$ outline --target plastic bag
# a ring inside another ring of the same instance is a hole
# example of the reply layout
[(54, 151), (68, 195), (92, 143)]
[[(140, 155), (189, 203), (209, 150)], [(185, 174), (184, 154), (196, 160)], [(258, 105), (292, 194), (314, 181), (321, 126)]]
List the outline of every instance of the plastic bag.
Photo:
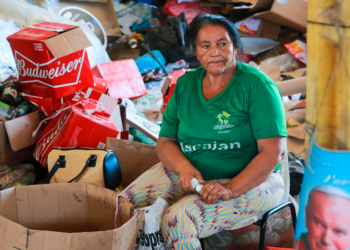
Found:
[(299, 40), (294, 41), (294, 42), (287, 44), (284, 45), (294, 57), (301, 61), (302, 63), (307, 64), (307, 47), (305, 43)]
[(0, 20), (0, 82), (4, 81), (6, 79), (10, 76), (12, 75), (16, 75), (16, 66), (15, 62), (10, 45), (7, 40), (6, 41), (7, 36), (11, 35), (19, 30), (16, 26), (13, 21), (8, 21)]
[(135, 250), (155, 250), (153, 249), (161, 250), (165, 249), (164, 245), (164, 241), (161, 230), (161, 224), (164, 213), (169, 206), (167, 202), (163, 199), (159, 197), (154, 204), (148, 207), (143, 208), (139, 209), (145, 211), (145, 222), (143, 226), (139, 231), (137, 236)]

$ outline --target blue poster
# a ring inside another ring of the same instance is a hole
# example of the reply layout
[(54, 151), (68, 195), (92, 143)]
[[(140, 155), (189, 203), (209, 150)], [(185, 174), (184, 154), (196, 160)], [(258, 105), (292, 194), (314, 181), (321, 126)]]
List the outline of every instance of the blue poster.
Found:
[(310, 143), (300, 197), (300, 205), (296, 229), (294, 250), (350, 250), (350, 151), (343, 151), (329, 150), (319, 147), (314, 141), (314, 136)]

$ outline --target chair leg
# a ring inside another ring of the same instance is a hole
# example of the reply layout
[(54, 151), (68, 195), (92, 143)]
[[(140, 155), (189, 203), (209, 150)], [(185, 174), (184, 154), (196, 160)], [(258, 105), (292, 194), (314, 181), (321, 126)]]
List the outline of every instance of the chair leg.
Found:
[(294, 231), (295, 231), (296, 223), (296, 211), (293, 203), (291, 202), (286, 202), (270, 210), (263, 215), (261, 223), (260, 237), (259, 246), (259, 250), (263, 250), (264, 249), (265, 241), (265, 234), (267, 221), (270, 216), (281, 210), (286, 207), (289, 207), (290, 209), (292, 218), (293, 226)]
[(205, 250), (204, 239), (202, 238), (203, 239), (199, 239), (202, 249), (203, 250)]

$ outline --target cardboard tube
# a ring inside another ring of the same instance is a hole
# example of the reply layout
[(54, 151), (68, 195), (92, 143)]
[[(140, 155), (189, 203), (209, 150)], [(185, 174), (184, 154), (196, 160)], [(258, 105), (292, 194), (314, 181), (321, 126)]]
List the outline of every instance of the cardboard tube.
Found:
[(305, 93), (306, 91), (306, 76), (302, 77), (296, 78), (295, 79), (277, 82), (276, 83), (278, 86), (281, 92), (282, 96), (286, 96), (301, 93)]

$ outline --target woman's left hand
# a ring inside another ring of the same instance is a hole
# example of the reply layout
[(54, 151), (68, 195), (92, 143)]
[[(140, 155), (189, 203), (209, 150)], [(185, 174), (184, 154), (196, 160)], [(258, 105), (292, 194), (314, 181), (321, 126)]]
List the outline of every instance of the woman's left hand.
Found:
[(229, 187), (225, 186), (218, 182), (212, 181), (205, 183), (200, 193), (201, 197), (201, 198), (204, 202), (208, 204), (215, 203), (218, 199), (225, 200), (225, 201), (234, 198), (232, 190)]

